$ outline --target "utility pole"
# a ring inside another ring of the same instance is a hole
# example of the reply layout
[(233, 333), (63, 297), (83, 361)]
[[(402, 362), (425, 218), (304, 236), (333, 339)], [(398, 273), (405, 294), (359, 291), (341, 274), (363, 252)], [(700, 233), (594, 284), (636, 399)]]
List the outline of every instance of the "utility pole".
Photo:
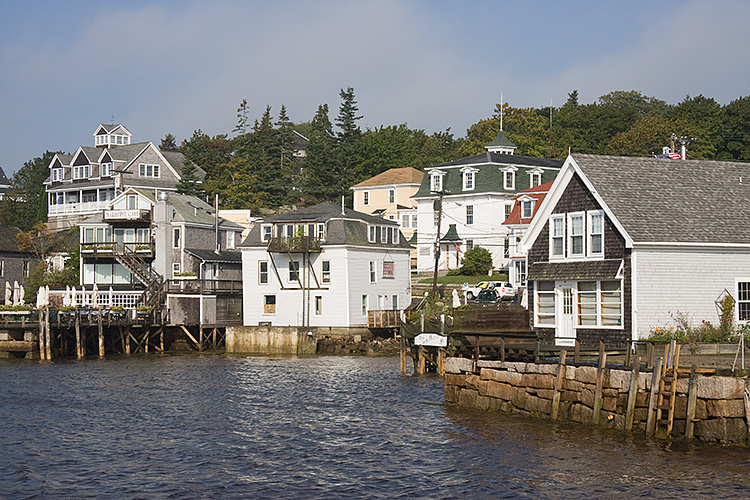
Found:
[(445, 191), (443, 190), (435, 192), (438, 196), (437, 200), (435, 200), (433, 208), (438, 212), (437, 221), (437, 231), (435, 243), (435, 258), (432, 291), (432, 295), (435, 296), (437, 292), (437, 285), (438, 269), (440, 253), (440, 237), (442, 213), (442, 204)]

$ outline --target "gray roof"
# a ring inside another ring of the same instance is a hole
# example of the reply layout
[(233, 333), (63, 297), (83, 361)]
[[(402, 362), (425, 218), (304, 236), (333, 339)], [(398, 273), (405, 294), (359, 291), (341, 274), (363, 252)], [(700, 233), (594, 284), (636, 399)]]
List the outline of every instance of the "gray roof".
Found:
[[(340, 205), (328, 202), (265, 218), (261, 223), (257, 223), (240, 246), (249, 247), (267, 246), (269, 244), (261, 241), (261, 230), (262, 224), (271, 223), (277, 224), (284, 223), (326, 223), (324, 244), (333, 245), (346, 244), (379, 247), (404, 248), (411, 248), (400, 232), (398, 222), (362, 213), (345, 207), (343, 216)], [(399, 242), (391, 244), (369, 242), (368, 225), (387, 226), (394, 227), (399, 235)]]
[(665, 242), (750, 244), (750, 163), (696, 160), (679, 160), (588, 155), (571, 155), (576, 163), (634, 242)]
[(567, 280), (590, 279), (616, 279), (618, 272), (623, 263), (621, 259), (610, 260), (571, 262), (533, 262), (529, 270), (528, 279), (533, 280)]
[(240, 264), (242, 259), (240, 252), (223, 251), (217, 252), (212, 250), (185, 248), (186, 252), (205, 262), (228, 263), (235, 263)]

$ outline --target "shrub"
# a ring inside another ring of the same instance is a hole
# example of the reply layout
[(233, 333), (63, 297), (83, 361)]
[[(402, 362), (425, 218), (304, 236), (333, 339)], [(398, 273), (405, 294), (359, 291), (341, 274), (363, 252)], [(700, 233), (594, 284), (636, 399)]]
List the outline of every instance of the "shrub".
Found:
[(487, 275), (492, 266), (492, 257), (490, 253), (487, 249), (477, 246), (465, 252), (460, 269), (458, 274), (472, 276), (482, 274)]

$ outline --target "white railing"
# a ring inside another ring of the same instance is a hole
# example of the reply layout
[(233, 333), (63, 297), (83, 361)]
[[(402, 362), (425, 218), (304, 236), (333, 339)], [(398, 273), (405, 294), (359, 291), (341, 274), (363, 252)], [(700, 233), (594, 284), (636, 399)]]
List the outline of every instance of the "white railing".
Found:
[(106, 208), (108, 201), (99, 201), (97, 202), (89, 202), (71, 203), (51, 205), (48, 206), (48, 215), (68, 214), (75, 213), (94, 213), (102, 210)]
[(83, 307), (91, 307), (95, 306), (106, 307), (122, 307), (126, 309), (135, 309), (144, 291), (131, 291), (133, 290), (121, 291), (99, 290), (95, 292), (90, 288), (84, 289), (54, 290), (49, 291), (50, 296), (59, 296), (61, 305), (69, 305)]

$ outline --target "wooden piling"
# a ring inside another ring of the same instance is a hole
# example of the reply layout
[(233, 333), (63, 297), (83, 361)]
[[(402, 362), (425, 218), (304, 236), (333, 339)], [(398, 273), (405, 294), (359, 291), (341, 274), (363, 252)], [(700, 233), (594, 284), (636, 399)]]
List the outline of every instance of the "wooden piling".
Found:
[(445, 366), (446, 354), (445, 349), (439, 347), (437, 351), (437, 373), (440, 377), (445, 375)]
[(82, 359), (85, 355), (85, 348), (82, 337), (81, 333), (79, 312), (77, 307), (74, 312), (74, 316), (76, 339), (76, 351), (77, 359)]
[(603, 386), (604, 372), (606, 365), (607, 354), (604, 350), (604, 346), (603, 342), (600, 342), (600, 347), (595, 389), (594, 398), (593, 414), (592, 423), (597, 426), (600, 422), (600, 420), (602, 405), (602, 398)]
[(198, 351), (202, 353), (204, 346), (204, 339), (203, 324), (199, 325), (199, 342)]
[(125, 336), (125, 353), (129, 355), (130, 353), (131, 355), (131, 348), (130, 341), (131, 339), (130, 326), (126, 327)]
[(105, 355), (105, 350), (104, 337), (103, 324), (102, 319), (101, 310), (98, 310), (97, 318), (98, 334), (99, 356), (102, 359)]
[(574, 360), (574, 363), (577, 364), (580, 362), (580, 344), (578, 340), (575, 340)]
[(551, 414), (552, 420), (556, 420), (559, 412), (560, 396), (565, 375), (566, 363), (567, 350), (562, 350), (560, 356), (557, 377), (553, 394)]
[(45, 314), (45, 318), (44, 322), (45, 328), (45, 343), (46, 359), (51, 360), (53, 351), (52, 347), (53, 337), (51, 333), (49, 318), (49, 308), (45, 306), (44, 310)]
[(159, 330), (160, 347), (160, 351), (163, 352), (164, 352), (164, 328), (162, 325)]
[(38, 342), (40, 359), (45, 361), (46, 357), (45, 340), (44, 328), (43, 311), (41, 308), (39, 311), (39, 325)]
[(629, 432), (632, 431), (636, 399), (640, 367), (640, 355), (635, 355), (633, 359), (633, 365), (631, 373), (631, 378), (626, 411), (625, 430)]
[(400, 371), (402, 375), (406, 375), (406, 366), (407, 362), (406, 360), (407, 356), (406, 351), (406, 342), (405, 338), (401, 335), (400, 342), (400, 351), (399, 355), (400, 359)]
[(694, 425), (696, 409), (697, 395), (697, 383), (696, 364), (691, 365), (688, 394), (686, 419), (685, 436), (684, 434), (685, 440), (690, 441), (694, 439)]
[(418, 349), (418, 353), (417, 372), (418, 375), (424, 375), (426, 371), (426, 359), (424, 351), (425, 350), (424, 346), (419, 345)]

